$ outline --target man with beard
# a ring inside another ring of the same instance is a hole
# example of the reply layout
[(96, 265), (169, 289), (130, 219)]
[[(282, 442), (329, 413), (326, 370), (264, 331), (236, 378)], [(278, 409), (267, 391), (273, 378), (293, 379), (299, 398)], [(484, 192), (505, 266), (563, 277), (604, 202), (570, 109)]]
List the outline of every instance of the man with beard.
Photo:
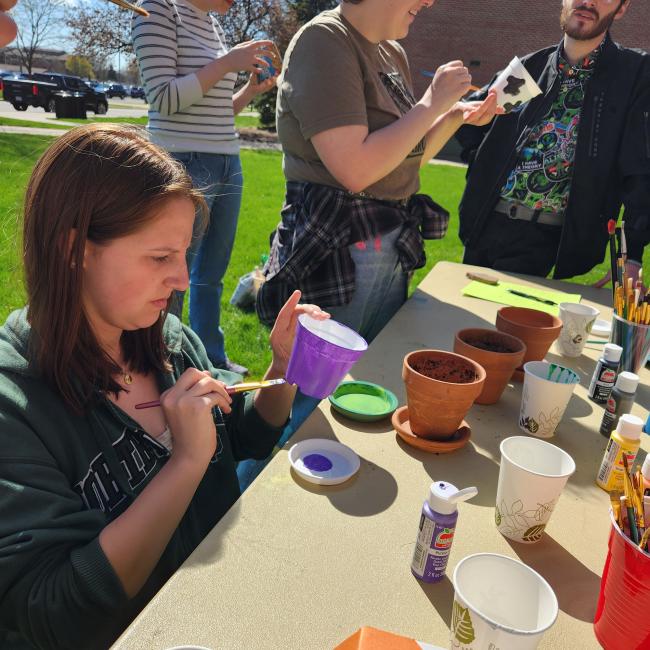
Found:
[[(484, 127), (463, 126), (457, 135), (469, 166), (466, 188), (460, 206), (460, 237), (465, 245), (464, 263), (546, 277), (554, 267), (554, 278), (567, 278), (588, 272), (605, 258), (608, 219), (617, 219), (623, 204), (628, 250), (627, 276), (637, 279), (645, 245), (650, 239), (650, 55), (621, 47), (610, 38), (609, 27), (627, 12), (631, 0), (562, 0), (561, 25), (564, 35), (560, 44), (522, 57), (522, 61), (542, 90), (542, 94)], [(478, 99), (487, 94), (487, 87), (471, 98)]]

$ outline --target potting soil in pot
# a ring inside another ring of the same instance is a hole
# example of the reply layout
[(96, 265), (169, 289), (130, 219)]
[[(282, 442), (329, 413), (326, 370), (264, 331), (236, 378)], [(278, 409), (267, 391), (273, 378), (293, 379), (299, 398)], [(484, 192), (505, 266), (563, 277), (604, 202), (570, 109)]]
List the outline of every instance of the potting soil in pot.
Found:
[(411, 364), (412, 368), (417, 372), (432, 379), (452, 383), (470, 383), (475, 381), (479, 378), (471, 366), (465, 364), (461, 365), (456, 361), (451, 361), (447, 359), (425, 359)]
[(462, 340), (467, 344), (476, 348), (488, 351), (500, 353), (512, 353), (517, 351), (509, 346), (495, 340), (487, 338), (468, 338)]

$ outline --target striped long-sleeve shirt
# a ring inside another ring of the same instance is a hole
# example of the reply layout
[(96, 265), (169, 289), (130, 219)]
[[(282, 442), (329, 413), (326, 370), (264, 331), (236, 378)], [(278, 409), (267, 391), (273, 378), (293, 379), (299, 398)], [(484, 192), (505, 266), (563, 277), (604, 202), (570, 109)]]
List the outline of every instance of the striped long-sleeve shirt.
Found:
[(240, 141), (234, 127), (233, 96), (236, 73), (228, 73), (205, 94), (195, 73), (209, 62), (227, 53), (223, 31), (215, 19), (207, 13), (182, 0), (142, 0), (139, 4), (149, 12), (149, 17), (135, 16), (132, 27), (132, 39), (149, 106), (149, 128), (152, 140), (169, 151), (184, 152), (191, 151), (224, 154), (238, 154)]

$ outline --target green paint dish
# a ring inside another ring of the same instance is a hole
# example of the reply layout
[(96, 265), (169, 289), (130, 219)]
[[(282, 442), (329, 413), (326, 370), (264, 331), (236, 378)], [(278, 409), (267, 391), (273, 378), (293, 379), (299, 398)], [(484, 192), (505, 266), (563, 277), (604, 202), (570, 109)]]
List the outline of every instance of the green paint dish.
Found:
[(376, 384), (362, 381), (347, 381), (340, 384), (329, 398), (332, 408), (346, 417), (359, 421), (373, 421), (382, 419), (391, 415), (398, 405), (397, 397), (390, 391)]

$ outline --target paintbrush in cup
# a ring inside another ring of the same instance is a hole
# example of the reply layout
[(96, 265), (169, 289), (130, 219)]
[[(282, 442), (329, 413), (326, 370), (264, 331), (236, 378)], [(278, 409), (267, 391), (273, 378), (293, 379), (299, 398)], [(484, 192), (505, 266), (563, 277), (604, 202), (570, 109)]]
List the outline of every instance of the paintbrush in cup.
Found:
[(609, 247), (610, 251), (611, 277), (613, 301), (615, 301), (615, 292), (617, 277), (617, 265), (616, 242), (616, 224), (615, 220), (611, 219), (608, 222)]
[[(267, 380), (256, 382), (248, 382), (227, 386), (226, 391), (229, 395), (237, 393), (261, 389), (277, 385), (285, 384), (286, 380), (282, 377), (277, 379)], [(135, 405), (135, 409), (143, 409), (156, 407), (160, 406), (160, 400), (155, 400), (149, 402), (139, 403)]]

